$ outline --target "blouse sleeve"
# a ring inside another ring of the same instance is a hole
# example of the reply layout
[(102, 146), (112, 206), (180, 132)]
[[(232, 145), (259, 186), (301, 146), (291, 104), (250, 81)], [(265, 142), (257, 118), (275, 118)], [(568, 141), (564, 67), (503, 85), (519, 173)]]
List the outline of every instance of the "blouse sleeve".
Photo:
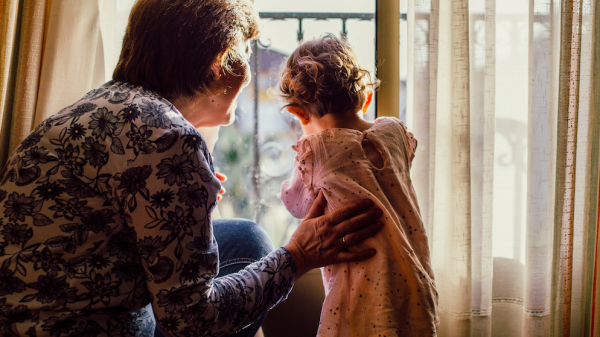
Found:
[(292, 149), (297, 152), (295, 159), (294, 166), (291, 179), (283, 182), (281, 193), (281, 198), (288, 211), (295, 217), (301, 219), (305, 218), (316, 196), (313, 187), (313, 153), (308, 140), (300, 140)]
[[(212, 232), (211, 213), (216, 204), (220, 183), (214, 174), (209, 153), (201, 136), (194, 130), (173, 130), (166, 131), (155, 129), (164, 133), (159, 151), (146, 156), (140, 155), (133, 165), (115, 177), (114, 197), (119, 201), (124, 218), (135, 229), (137, 245), (145, 272), (147, 288), (152, 297), (152, 305), (159, 326), (163, 332), (177, 336), (218, 336), (227, 335), (249, 324), (289, 294), (295, 279), (295, 268), (291, 254), (284, 248), (279, 248), (260, 261), (250, 265), (238, 273), (217, 278), (219, 257), (218, 248)], [(145, 177), (144, 182), (132, 186), (131, 181), (140, 181), (138, 177)]]
[(418, 142), (412, 133), (408, 131), (408, 129), (402, 121), (400, 121), (401, 127), (403, 128), (407, 146), (408, 159), (409, 169), (415, 156), (415, 153), (417, 148)]

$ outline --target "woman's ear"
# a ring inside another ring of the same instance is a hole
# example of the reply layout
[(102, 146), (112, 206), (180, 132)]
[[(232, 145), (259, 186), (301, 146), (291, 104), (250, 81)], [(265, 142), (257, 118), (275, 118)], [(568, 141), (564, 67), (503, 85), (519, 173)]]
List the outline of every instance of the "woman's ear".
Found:
[(215, 78), (219, 79), (221, 76), (222, 65), (221, 64), (219, 60), (218, 59), (214, 61), (211, 67), (212, 70), (215, 77)]
[(369, 91), (367, 95), (367, 97), (364, 104), (362, 108), (363, 114), (366, 113), (369, 106), (372, 101), (373, 93), (372, 91)]
[(292, 114), (298, 117), (299, 120), (301, 124), (306, 125), (308, 124), (309, 120), (309, 116), (305, 113), (303, 109), (297, 106), (287, 106), (286, 109)]

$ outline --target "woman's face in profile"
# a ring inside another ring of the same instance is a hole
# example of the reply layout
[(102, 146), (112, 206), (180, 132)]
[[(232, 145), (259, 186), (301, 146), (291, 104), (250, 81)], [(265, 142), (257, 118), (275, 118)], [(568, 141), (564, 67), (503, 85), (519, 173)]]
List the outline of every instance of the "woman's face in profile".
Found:
[(219, 85), (224, 87), (221, 92), (214, 94), (201, 95), (197, 98), (187, 102), (184, 100), (179, 101), (176, 99), (172, 102), (182, 113), (186, 119), (196, 127), (211, 127), (231, 124), (235, 119), (235, 112), (237, 105), (237, 99), (241, 91), (250, 83), (251, 77), (250, 67), (248, 62), (250, 56), (249, 41), (243, 42), (243, 47), (246, 53), (240, 53), (247, 56), (236, 62), (230, 65), (230, 70), (223, 69), (220, 65), (214, 64), (213, 69), (218, 76)]
[(244, 43), (246, 57), (242, 60), (231, 65), (231, 71), (221, 69), (221, 81), (227, 86), (227, 90), (223, 93), (217, 96), (219, 103), (215, 109), (214, 114), (219, 116), (219, 125), (230, 125), (235, 119), (235, 112), (237, 105), (237, 99), (241, 91), (250, 83), (251, 77), (251, 73), (249, 64), (250, 50), (249, 40)]

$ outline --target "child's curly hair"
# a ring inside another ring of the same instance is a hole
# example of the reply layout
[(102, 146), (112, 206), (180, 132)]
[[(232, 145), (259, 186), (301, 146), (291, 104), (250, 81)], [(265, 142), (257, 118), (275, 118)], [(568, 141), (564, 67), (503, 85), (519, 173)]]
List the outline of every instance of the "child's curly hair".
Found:
[(299, 106), (308, 114), (319, 117), (336, 111), (343, 112), (353, 109), (360, 109), (366, 101), (368, 87), (375, 91), (379, 84), (379, 80), (372, 81), (370, 73), (361, 66), (353, 49), (345, 40), (339, 39), (330, 33), (321, 38), (304, 43), (297, 48), (288, 59), (283, 70), (279, 86), (283, 97), (287, 104), (283, 108), (290, 106)]

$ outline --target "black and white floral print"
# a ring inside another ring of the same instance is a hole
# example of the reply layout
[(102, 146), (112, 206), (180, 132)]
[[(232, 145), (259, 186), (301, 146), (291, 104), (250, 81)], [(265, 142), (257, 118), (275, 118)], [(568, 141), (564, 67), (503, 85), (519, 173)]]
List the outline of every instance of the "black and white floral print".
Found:
[(228, 334), (250, 323), (288, 294), (295, 279), (294, 265), (290, 253), (282, 247), (238, 274), (218, 278), (218, 249), (212, 233), (210, 213), (216, 204), (220, 183), (214, 174), (211, 158), (202, 137), (169, 102), (153, 92), (121, 82), (110, 82), (91, 91), (82, 99), (41, 123), (18, 147), (0, 173), (0, 336), (152, 336), (157, 322), (166, 333), (176, 336), (219, 336)]

